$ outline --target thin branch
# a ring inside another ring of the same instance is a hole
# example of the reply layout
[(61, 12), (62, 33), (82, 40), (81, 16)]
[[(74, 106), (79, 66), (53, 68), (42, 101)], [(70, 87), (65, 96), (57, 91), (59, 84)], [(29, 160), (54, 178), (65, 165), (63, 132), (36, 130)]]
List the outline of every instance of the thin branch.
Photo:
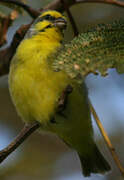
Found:
[(8, 29), (11, 25), (14, 20), (18, 17), (18, 15), (17, 11), (13, 11), (7, 16), (5, 16), (1, 17), (1, 21), (0, 26), (1, 27), (0, 30), (0, 47), (4, 45), (7, 41), (7, 33)]
[(97, 125), (106, 143), (108, 148), (110, 151), (114, 160), (122, 175), (124, 178), (124, 168), (122, 166), (118, 156), (115, 150), (115, 149), (112, 144), (105, 130), (102, 125), (96, 112), (92, 104), (89, 102), (90, 106), (90, 109), (93, 115)]
[(24, 37), (25, 34), (30, 26), (30, 24), (28, 25), (24, 25), (19, 28), (15, 34), (12, 42), (10, 46), (7, 48), (0, 51), (0, 76), (7, 74), (9, 71), (10, 62), (12, 58), (15, 53), (16, 49), (20, 42)]
[(75, 3), (98, 3), (109, 4), (114, 5), (120, 7), (124, 7), (124, 2), (123, 1), (111, 0), (75, 0)]
[[(115, 0), (66, 0), (66, 3), (68, 7), (70, 7), (75, 4), (80, 3), (99, 3), (110, 4), (121, 7), (124, 7), (124, 2)], [(15, 4), (21, 7), (26, 11), (34, 18), (35, 18), (39, 15), (40, 11), (38, 11), (23, 3), (15, 0), (0, 0), (0, 2), (3, 2)], [(64, 11), (64, 8), (62, 3), (61, 0), (56, 0), (50, 3), (42, 9), (41, 10), (41, 11), (47, 9), (51, 9), (61, 11), (61, 12)]]
[(78, 29), (76, 25), (75, 21), (69, 9), (69, 7), (66, 3), (65, 0), (61, 0), (62, 4), (63, 3), (65, 10), (67, 13), (69, 19), (72, 26), (73, 32), (74, 32), (74, 36), (77, 36), (79, 34)]
[[(70, 7), (75, 4), (82, 3), (98, 3), (109, 4), (114, 5), (120, 7), (124, 7), (124, 2), (115, 0), (66, 0), (66, 3), (68, 7)], [(46, 9), (52, 9), (60, 11), (64, 11), (64, 8), (61, 2), (61, 0), (56, 0), (48, 4), (45, 8)]]
[[(31, 124), (25, 124), (24, 128), (23, 128), (19, 134), (7, 147), (0, 151), (0, 163), (2, 163), (8, 156), (9, 155), (21, 145), (30, 135), (40, 127), (40, 124), (37, 122), (35, 122)], [(58, 105), (57, 108), (56, 113), (58, 113), (62, 115), (63, 115), (63, 110), (65, 109), (68, 98), (68, 96), (72, 91), (73, 90), (71, 86), (69, 84), (62, 93), (62, 94), (59, 99), (58, 101)], [(50, 122), (55, 123), (55, 119), (53, 117), (50, 121)]]
[(32, 124), (26, 124), (19, 134), (7, 147), (0, 151), (0, 163), (5, 159), (7, 158), (9, 154), (11, 154), (16, 148), (17, 150), (17, 147), (21, 144), (35, 131), (40, 127), (39, 123), (36, 122)]
[(39, 11), (34, 9), (28, 5), (23, 3), (19, 1), (13, 0), (0, 0), (1, 3), (8, 3), (16, 5), (24, 9), (32, 18), (36, 18), (40, 13)]
[[(54, 0), (54, 1), (48, 4), (44, 9), (48, 9), (55, 10), (62, 12), (64, 11), (64, 7), (62, 2), (60, 1), (62, 0)], [(75, 4), (76, 2), (76, 0), (66, 0), (66, 3), (68, 7), (69, 7)]]

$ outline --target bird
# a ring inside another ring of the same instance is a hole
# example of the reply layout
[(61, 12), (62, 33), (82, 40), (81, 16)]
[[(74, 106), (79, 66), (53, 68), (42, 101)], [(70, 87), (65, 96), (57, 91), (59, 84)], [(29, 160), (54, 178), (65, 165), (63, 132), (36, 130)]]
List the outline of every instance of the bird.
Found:
[[(52, 66), (53, 60), (53, 54), (57, 54), (58, 49), (62, 47), (63, 40), (64, 36), (64, 31), (67, 25), (67, 21), (66, 17), (59, 12), (54, 10), (46, 10), (39, 15), (33, 23), (26, 34), (24, 38), (19, 45), (16, 50), (16, 52), (11, 62), (9, 76), (9, 89), (11, 97), (16, 109), (18, 114), (24, 122), (28, 123), (32, 123), (36, 121), (40, 124), (40, 130), (54, 133), (68, 145), (72, 149), (76, 150), (79, 156), (82, 168), (82, 172), (84, 176), (89, 176), (93, 173), (99, 173), (103, 174), (110, 170), (110, 166), (101, 153), (97, 147), (93, 137), (93, 129), (92, 125), (90, 112), (89, 108), (87, 87), (86, 87), (85, 83), (79, 84), (73, 81), (64, 70), (57, 71), (53, 70)], [(58, 105), (65, 91), (69, 92), (62, 108), (60, 103), (60, 110)]]

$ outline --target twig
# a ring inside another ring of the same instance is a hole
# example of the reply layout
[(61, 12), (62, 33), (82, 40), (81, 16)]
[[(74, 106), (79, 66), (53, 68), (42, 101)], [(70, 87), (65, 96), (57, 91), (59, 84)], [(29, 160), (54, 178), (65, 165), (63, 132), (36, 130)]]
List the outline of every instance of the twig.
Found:
[[(19, 134), (7, 147), (0, 151), (0, 163), (2, 163), (8, 156), (9, 155), (15, 150), (16, 150), (18, 146), (19, 148), (19, 145), (23, 143), (30, 135), (40, 127), (40, 124), (37, 122), (35, 122), (31, 124), (25, 124), (24, 128), (23, 128)], [(73, 90), (71, 86), (69, 85), (68, 85), (63, 92), (58, 101), (58, 104), (56, 113), (58, 113), (62, 115), (63, 115), (63, 111), (65, 107), (67, 102), (68, 96), (72, 91)], [(50, 121), (50, 122), (55, 123), (55, 121), (54, 116)]]
[(32, 8), (30, 6), (19, 1), (13, 0), (0, 0), (1, 3), (7, 3), (14, 4), (18, 6), (23, 8), (25, 11), (29, 13), (29, 14), (32, 18), (36, 18), (40, 13), (39, 11)]
[(74, 34), (74, 36), (77, 36), (79, 34), (78, 29), (76, 25), (75, 21), (69, 9), (69, 7), (66, 3), (65, 0), (61, 0), (62, 4), (63, 3), (65, 10), (66, 11), (68, 16), (70, 20), (70, 24), (71, 23)]
[(10, 62), (12, 58), (15, 53), (16, 49), (20, 42), (23, 38), (25, 34), (30, 26), (30, 24), (28, 25), (24, 25), (19, 28), (14, 36), (13, 40), (11, 44), (8, 48), (5, 49), (0, 51), (0, 76), (7, 74), (9, 72), (9, 68)]
[[(64, 11), (64, 7), (62, 2), (60, 1), (62, 0), (54, 0), (54, 1), (50, 3), (46, 6), (45, 7), (44, 9), (48, 9), (55, 10), (62, 12)], [(69, 7), (75, 4), (77, 2), (74, 0), (66, 0), (66, 3), (68, 7)]]
[(94, 108), (90, 102), (89, 101), (90, 107), (90, 109), (93, 115), (97, 125), (106, 143), (108, 148), (109, 148), (110, 151), (114, 160), (122, 175), (124, 178), (124, 168), (122, 166), (118, 156), (115, 150), (115, 149), (112, 144), (105, 130), (102, 125), (96, 112)]
[[(115, 0), (66, 0), (66, 3), (68, 7), (70, 7), (75, 4), (82, 3), (98, 3), (109, 4), (114, 5), (120, 7), (124, 7), (124, 2)], [(63, 11), (64, 10), (63, 3), (62, 5), (61, 0), (56, 0), (48, 4), (45, 8), (46, 9), (52, 9), (60, 11)]]
[(120, 7), (124, 7), (124, 2), (115, 0), (75, 0), (77, 4), (78, 3), (98, 3), (109, 4), (114, 5)]
[(35, 131), (40, 127), (39, 123), (36, 122), (32, 124), (26, 124), (19, 134), (7, 147), (0, 151), (0, 163), (5, 159), (7, 158), (9, 154), (11, 154), (16, 148), (17, 150), (17, 147), (21, 144)]
[(0, 48), (2, 46), (6, 43), (7, 39), (7, 33), (8, 29), (12, 23), (18, 16), (18, 15), (17, 11), (13, 11), (7, 16), (5, 16), (1, 17), (0, 30)]
[[(119, 1), (115, 0), (66, 0), (66, 3), (68, 7), (70, 7), (75, 4), (80, 3), (99, 3), (110, 4), (121, 7), (124, 7), (124, 2)], [(38, 11), (23, 3), (15, 0), (0, 0), (0, 2), (12, 3), (17, 5), (21, 7), (26, 11), (34, 18), (35, 18), (39, 15), (40, 11)], [(47, 9), (51, 9), (60, 11), (64, 11), (64, 8), (62, 2), (61, 4), (61, 0), (54, 0), (54, 1), (50, 3), (42, 9), (41, 10), (41, 11)]]

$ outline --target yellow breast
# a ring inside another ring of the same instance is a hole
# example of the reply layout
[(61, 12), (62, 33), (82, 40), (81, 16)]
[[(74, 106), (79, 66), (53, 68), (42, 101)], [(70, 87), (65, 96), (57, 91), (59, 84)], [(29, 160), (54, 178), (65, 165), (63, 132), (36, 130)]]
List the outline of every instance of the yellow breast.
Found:
[(67, 85), (69, 80), (68, 79), (67, 75), (63, 72), (53, 72), (53, 71), (50, 67), (48, 61), (49, 61), (48, 56), (52, 53), (56, 51), (56, 50), (60, 45), (61, 44), (57, 41), (48, 41), (42, 37), (42, 38), (29, 39), (23, 40), (23, 41), (18, 48), (15, 57), (13, 58), (10, 70), (9, 79), (10, 92), (14, 103), (19, 114), (23, 119), (25, 121), (30, 121), (37, 120), (42, 123), (43, 122), (47, 122), (54, 113), (57, 106), (58, 99), (60, 95), (64, 89)]

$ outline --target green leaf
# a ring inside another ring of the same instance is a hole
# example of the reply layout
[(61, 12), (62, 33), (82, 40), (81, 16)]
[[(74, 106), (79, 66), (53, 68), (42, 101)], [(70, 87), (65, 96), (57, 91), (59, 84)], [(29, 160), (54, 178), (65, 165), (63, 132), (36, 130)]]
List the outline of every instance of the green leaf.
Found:
[(56, 58), (56, 54), (54, 57), (54, 61), (52, 65), (54, 70), (60, 70), (62, 69), (68, 73), (68, 74), (71, 78), (79, 80), (83, 78), (90, 73), (98, 74), (99, 71), (102, 76), (106, 76), (109, 68), (116, 68), (119, 73), (124, 73), (124, 20), (121, 19), (110, 24), (101, 24), (85, 33), (80, 34), (79, 36), (75, 38), (68, 44), (64, 45), (58, 52), (59, 55)]

